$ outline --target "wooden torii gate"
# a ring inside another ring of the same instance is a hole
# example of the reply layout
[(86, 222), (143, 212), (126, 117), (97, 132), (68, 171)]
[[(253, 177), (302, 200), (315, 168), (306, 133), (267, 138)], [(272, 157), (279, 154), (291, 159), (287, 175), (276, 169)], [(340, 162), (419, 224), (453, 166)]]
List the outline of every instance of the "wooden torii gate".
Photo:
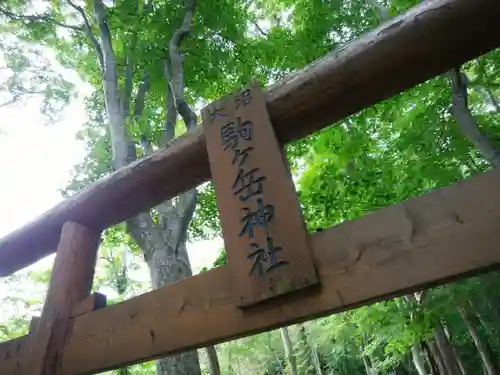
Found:
[[(12, 273), (57, 250), (45, 304), (40, 318), (34, 319), (28, 335), (0, 344), (0, 374), (46, 375), (94, 373), (237, 338), (359, 306), (471, 275), (500, 265), (500, 215), (500, 170), (494, 170), (362, 217), (308, 236), (305, 232), (293, 188), (279, 145), (299, 138), (500, 46), (500, 0), (429, 0), (263, 91), (254, 85), (219, 100), (203, 110), (203, 127), (173, 141), (169, 147), (124, 168), (70, 198), (34, 221), (0, 240), (0, 277)], [(104, 296), (90, 294), (100, 233), (104, 229), (212, 178), (214, 182), (229, 264), (106, 308)]]

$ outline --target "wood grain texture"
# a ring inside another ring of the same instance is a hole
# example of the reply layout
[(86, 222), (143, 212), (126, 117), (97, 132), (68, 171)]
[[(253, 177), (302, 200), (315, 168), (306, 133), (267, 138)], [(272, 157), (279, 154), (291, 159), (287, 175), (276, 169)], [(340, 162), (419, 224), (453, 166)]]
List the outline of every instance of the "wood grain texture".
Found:
[(500, 170), (496, 170), (381, 210), (354, 221), (350, 221), (310, 236), (310, 243), (321, 280), (321, 288), (270, 300), (249, 309), (239, 309), (231, 293), (231, 280), (228, 266), (218, 268), (124, 302), (75, 318), (70, 339), (65, 349), (62, 365), (66, 373), (81, 374), (103, 371), (118, 366), (217, 343), (341, 311), (449, 281), (500, 265), (500, 254), (498, 250), (500, 217)]
[[(100, 293), (93, 293), (74, 306), (71, 310), (70, 317), (74, 317), (93, 311), (97, 310), (106, 306), (106, 296)], [(37, 327), (40, 320), (40, 316), (33, 316), (30, 322), (29, 329), (29, 333), (34, 333)]]
[(270, 122), (263, 94), (258, 84), (254, 83), (204, 108), (202, 112), (203, 125), (222, 229), (234, 296), (241, 307), (250, 306), (268, 299), (316, 285), (318, 280), (307, 241), (307, 234), (293, 182), (282, 149), (277, 140)]
[(32, 337), (30, 341), (29, 352), (18, 373), (25, 375), (52, 375), (59, 374), (59, 362), (69, 327), (72, 309), (79, 303), (88, 297), (92, 286), (100, 232), (89, 229), (77, 223), (67, 222), (63, 226), (59, 242), (42, 313)]
[[(500, 0), (433, 0), (423, 2), (403, 15), (395, 18), (352, 43), (335, 51), (267, 89), (265, 93), (268, 110), (278, 139), (282, 143), (301, 138), (356, 112), (450, 69), (499, 46), (498, 19)], [(29, 224), (0, 240), (0, 276), (4, 276), (29, 265), (55, 251), (62, 224), (67, 221), (74, 221), (99, 229), (106, 228), (210, 179), (210, 173), (203, 132), (198, 130), (173, 141), (172, 145), (128, 166), (91, 186), (57, 206)]]

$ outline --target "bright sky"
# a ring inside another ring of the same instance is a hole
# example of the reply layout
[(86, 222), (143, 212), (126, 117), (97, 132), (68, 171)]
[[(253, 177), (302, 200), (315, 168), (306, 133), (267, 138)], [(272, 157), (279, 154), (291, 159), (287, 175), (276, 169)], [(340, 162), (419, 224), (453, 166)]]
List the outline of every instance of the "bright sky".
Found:
[(67, 108), (64, 118), (60, 123), (45, 125), (39, 111), (38, 103), (31, 101), (24, 105), (18, 105), (0, 109), (0, 130), (4, 133), (0, 135), (0, 174), (3, 178), (1, 186), (0, 203), (3, 213), (0, 217), (0, 235), (4, 235), (23, 224), (30, 219), (50, 208), (61, 200), (58, 190), (63, 187), (70, 177), (69, 173), (73, 165), (77, 163), (84, 154), (82, 145), (74, 139), (76, 131), (85, 119), (81, 100), (77, 100)]
[[(68, 78), (75, 82), (81, 95), (67, 107), (60, 122), (47, 125), (40, 112), (39, 102), (32, 100), (25, 104), (0, 108), (0, 174), (2, 178), (0, 188), (0, 206), (2, 213), (0, 217), (0, 237), (7, 234), (51, 208), (63, 199), (59, 191), (69, 181), (71, 168), (80, 161), (84, 155), (83, 145), (75, 139), (76, 133), (86, 120), (83, 101), (84, 96), (89, 94), (91, 89), (74, 74), (68, 72)], [(203, 241), (187, 246), (193, 270), (196, 274), (201, 267), (211, 265), (216, 258), (222, 245), (222, 240), (220, 238), (210, 241)], [(37, 263), (33, 268), (45, 268), (51, 264), (54, 256), (50, 256)], [(8, 293), (8, 289), (0, 284), (0, 300)], [(0, 311), (0, 322), (5, 316), (5, 310), (2, 318), (3, 307)]]

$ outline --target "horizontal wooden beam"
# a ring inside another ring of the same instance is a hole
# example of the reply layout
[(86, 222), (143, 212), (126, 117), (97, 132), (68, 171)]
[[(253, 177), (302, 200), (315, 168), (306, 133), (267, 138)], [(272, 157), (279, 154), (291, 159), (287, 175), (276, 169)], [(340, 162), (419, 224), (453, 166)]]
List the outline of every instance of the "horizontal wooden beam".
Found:
[[(64, 369), (73, 374), (100, 371), (118, 366), (227, 340), (340, 311), (453, 280), (498, 266), (500, 262), (500, 253), (497, 249), (500, 238), (500, 191), (495, 188), (500, 182), (500, 170), (496, 170), (381, 210), (354, 221), (350, 221), (324, 231), (310, 235), (310, 243), (322, 282), (321, 289), (273, 300), (249, 310), (240, 310), (231, 296), (228, 267), (221, 267), (113, 306), (82, 315), (73, 314), (73, 328), (63, 358)], [(16, 369), (29, 341), (29, 335), (0, 344), (0, 373), (14, 373), (6, 370)], [(90, 300), (84, 300), (73, 311), (83, 310)]]
[[(282, 143), (301, 138), (352, 114), (495, 48), (500, 45), (500, 33), (491, 31), (498, 28), (498, 15), (500, 11), (500, 0), (434, 0), (423, 2), (403, 15), (397, 17), (354, 42), (339, 49), (270, 87), (266, 91), (266, 101), (276, 134)], [(65, 221), (75, 221), (90, 227), (102, 229), (120, 222), (169, 198), (173, 197), (210, 179), (210, 172), (202, 129), (198, 129), (174, 141), (170, 146), (116, 172), (63, 202), (34, 221), (0, 240), (0, 276), (4, 276), (29, 265), (56, 250), (62, 225)]]
[(28, 334), (5, 342), (0, 342), (0, 374), (16, 374), (16, 371), (21, 368), (21, 362), (26, 356), (29, 349), (29, 343), (31, 338)]
[(72, 331), (62, 359), (63, 373), (80, 374), (99, 372), (119, 366), (220, 342), (340, 311), (441, 283), (500, 265), (500, 230), (500, 169), (381, 210), (354, 221), (350, 221), (310, 236), (309, 240), (322, 284), (321, 288), (272, 300), (246, 310), (239, 309), (230, 289), (231, 282), (228, 267), (221, 267), (118, 304), (74, 318)]
[(28, 346), (33, 335), (36, 331), (40, 318), (37, 316), (33, 316), (29, 325), (28, 334), (8, 341), (0, 342), (0, 374), (16, 374), (16, 370), (20, 369), (22, 359), (26, 356), (29, 346)]

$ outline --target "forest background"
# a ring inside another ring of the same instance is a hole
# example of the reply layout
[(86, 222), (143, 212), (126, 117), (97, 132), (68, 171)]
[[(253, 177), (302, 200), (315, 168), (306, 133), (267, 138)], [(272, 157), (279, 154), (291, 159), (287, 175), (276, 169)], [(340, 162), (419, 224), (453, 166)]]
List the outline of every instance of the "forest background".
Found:
[[(47, 130), (66, 134), (72, 116), (86, 119), (76, 134), (82, 150), (62, 149), (56, 158), (63, 160), (72, 152), (78, 160), (68, 181), (60, 181), (63, 195), (70, 196), (94, 181), (168, 143), (179, 134), (196, 128), (202, 106), (256, 78), (263, 87), (344, 45), (418, 3), (414, 0), (215, 0), (211, 1), (179, 0), (61, 0), (39, 1), (7, 0), (0, 3), (0, 111), (21, 110), (30, 103), (38, 103)], [(309, 231), (313, 231), (363, 216), (371, 211), (455, 182), (500, 165), (500, 51), (494, 51), (365, 110), (285, 148)], [(196, 375), (205, 374), (375, 375), (380, 374), (489, 375), (500, 374), (500, 279), (497, 271), (486, 275), (220, 345), (113, 371), (120, 374)], [(196, 273), (225, 263), (213, 186), (208, 183), (104, 232), (94, 289), (108, 295), (110, 304), (174, 282)], [(0, 341), (25, 334), (32, 315), (39, 315), (50, 272), (50, 262), (46, 259), (1, 281)], [(77, 101), (84, 104), (76, 115), (67, 111)], [(16, 132), (31, 132), (20, 124), (15, 125)], [(36, 149), (50, 151), (50, 142)], [(43, 172), (52, 166), (37, 164)]]

